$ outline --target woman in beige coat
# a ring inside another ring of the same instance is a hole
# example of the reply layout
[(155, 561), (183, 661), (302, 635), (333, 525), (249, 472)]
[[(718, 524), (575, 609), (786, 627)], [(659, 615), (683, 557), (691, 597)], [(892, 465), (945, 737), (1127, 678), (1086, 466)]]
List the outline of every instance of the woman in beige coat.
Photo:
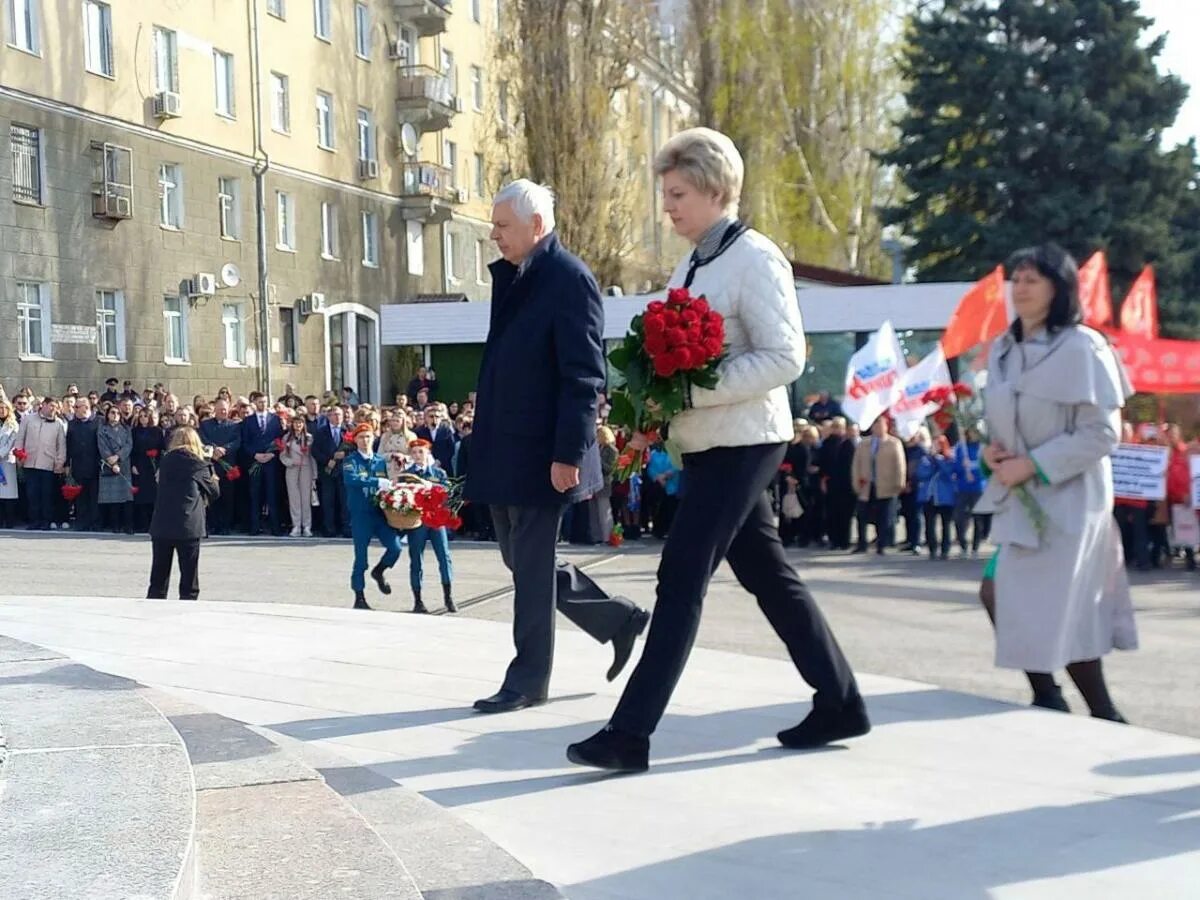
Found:
[(394, 481), (410, 466), (409, 451), (409, 443), (417, 437), (407, 427), (407, 414), (402, 410), (394, 410), (389, 416), (387, 421), (388, 427), (379, 440), (376, 452), (386, 460), (388, 479)]
[(291, 536), (312, 537), (312, 494), (317, 475), (316, 464), (312, 457), (312, 437), (307, 430), (307, 424), (303, 416), (296, 415), (290, 418), (280, 459), (285, 468), (285, 479), (292, 525)]
[[(984, 395), (989, 442), (982, 455), (990, 480), (976, 511), (996, 513), (992, 538), (999, 548), (986, 573), (980, 597), (996, 629), (996, 665), (1025, 670), (1038, 707), (1069, 711), (1053, 672), (1065, 668), (1095, 717), (1123, 722), (1108, 693), (1100, 658), (1114, 648), (1133, 649), (1138, 645), (1120, 539), (1114, 519), (1110, 455), (1120, 440), (1120, 410), (1132, 392), (1119, 361), (1103, 336), (1081, 325), (1076, 262), (1059, 247), (1048, 245), (1018, 252), (1008, 264), (1017, 320), (992, 346)], [(1037, 508), (1019, 498), (1017, 489), (1029, 492)]]

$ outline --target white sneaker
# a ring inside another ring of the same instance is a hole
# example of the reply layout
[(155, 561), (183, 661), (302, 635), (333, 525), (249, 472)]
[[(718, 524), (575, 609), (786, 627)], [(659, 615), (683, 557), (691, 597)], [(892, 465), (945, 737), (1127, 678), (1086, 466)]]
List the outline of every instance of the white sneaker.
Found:
[(70, 524), (68, 523), (62, 523), (60, 527), (61, 529), (65, 531), (70, 530)]
[(301, 530), (298, 528), (293, 528), (290, 533), (290, 537), (297, 537), (301, 536)]
[(313, 537), (311, 529), (307, 528), (302, 530), (302, 537), (309, 538)]
[(58, 526), (57, 523), (50, 523), (50, 525), (49, 526), (51, 530), (58, 530)]

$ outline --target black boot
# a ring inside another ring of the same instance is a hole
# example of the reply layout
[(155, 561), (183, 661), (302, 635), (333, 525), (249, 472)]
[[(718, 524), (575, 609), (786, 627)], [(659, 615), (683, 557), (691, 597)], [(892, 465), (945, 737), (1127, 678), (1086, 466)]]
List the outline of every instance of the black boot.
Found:
[(567, 752), (568, 759), (576, 764), (619, 772), (645, 772), (648, 768), (648, 756), (649, 742), (648, 738), (616, 730), (607, 725), (601, 731), (584, 741), (569, 745)]
[(1055, 684), (1051, 688), (1035, 689), (1031, 706), (1049, 710), (1070, 713), (1070, 708), (1059, 685)]
[(794, 749), (811, 749), (846, 739), (866, 735), (871, 728), (864, 704), (859, 700), (840, 710), (813, 709), (803, 721), (794, 727), (778, 733), (777, 738), (783, 746)]
[(392, 590), (385, 576), (385, 571), (382, 567), (382, 562), (370, 570), (370, 575), (377, 585), (381, 593), (385, 595), (391, 594)]
[(612, 640), (614, 651), (614, 660), (606, 675), (607, 681), (611, 682), (618, 676), (627, 663), (632, 653), (636, 638), (642, 633), (650, 619), (650, 615), (646, 610), (636, 609)]
[(452, 583), (448, 582), (442, 584), (443, 590), (445, 610), (449, 613), (457, 613), (458, 609), (453, 600), (452, 595)]
[(355, 609), (370, 610), (371, 608), (366, 601), (365, 595), (363, 591), (355, 591), (355, 600), (353, 608)]
[(420, 589), (414, 589), (413, 591), (414, 601), (412, 613), (423, 614), (429, 613), (427, 609), (423, 603)]

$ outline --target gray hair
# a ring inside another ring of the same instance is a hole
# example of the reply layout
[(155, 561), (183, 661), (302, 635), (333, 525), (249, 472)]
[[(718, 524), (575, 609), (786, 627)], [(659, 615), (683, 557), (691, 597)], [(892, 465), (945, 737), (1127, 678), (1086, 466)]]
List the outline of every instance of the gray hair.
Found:
[(671, 138), (654, 157), (653, 168), (656, 176), (661, 177), (670, 171), (676, 171), (700, 191), (717, 196), (727, 214), (736, 217), (744, 178), (744, 165), (742, 157), (731, 139), (724, 134), (708, 128), (698, 127), (683, 131)]
[(555, 229), (555, 196), (548, 186), (538, 184), (527, 179), (519, 179), (503, 186), (493, 199), (493, 207), (502, 203), (511, 203), (514, 212), (523, 222), (529, 222), (535, 214), (541, 217), (546, 235)]

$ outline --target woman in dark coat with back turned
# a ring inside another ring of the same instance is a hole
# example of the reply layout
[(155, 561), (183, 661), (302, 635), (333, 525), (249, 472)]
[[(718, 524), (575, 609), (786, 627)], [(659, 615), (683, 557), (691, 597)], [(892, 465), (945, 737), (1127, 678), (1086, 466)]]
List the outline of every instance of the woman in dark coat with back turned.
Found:
[(162, 458), (159, 468), (158, 494), (150, 529), (153, 551), (148, 599), (166, 599), (173, 555), (178, 554), (180, 570), (179, 599), (196, 600), (199, 593), (198, 569), (200, 542), (205, 534), (205, 515), (207, 503), (217, 498), (220, 488), (211, 462), (205, 459), (197, 432), (189, 426), (184, 425), (174, 428), (166, 456)]
[(156, 410), (144, 407), (135, 414), (135, 425), (132, 431), (132, 448), (131, 461), (134, 486), (138, 489), (134, 499), (134, 527), (140, 533), (148, 530), (157, 498), (157, 466), (166, 452), (166, 442), (164, 434), (158, 424)]

